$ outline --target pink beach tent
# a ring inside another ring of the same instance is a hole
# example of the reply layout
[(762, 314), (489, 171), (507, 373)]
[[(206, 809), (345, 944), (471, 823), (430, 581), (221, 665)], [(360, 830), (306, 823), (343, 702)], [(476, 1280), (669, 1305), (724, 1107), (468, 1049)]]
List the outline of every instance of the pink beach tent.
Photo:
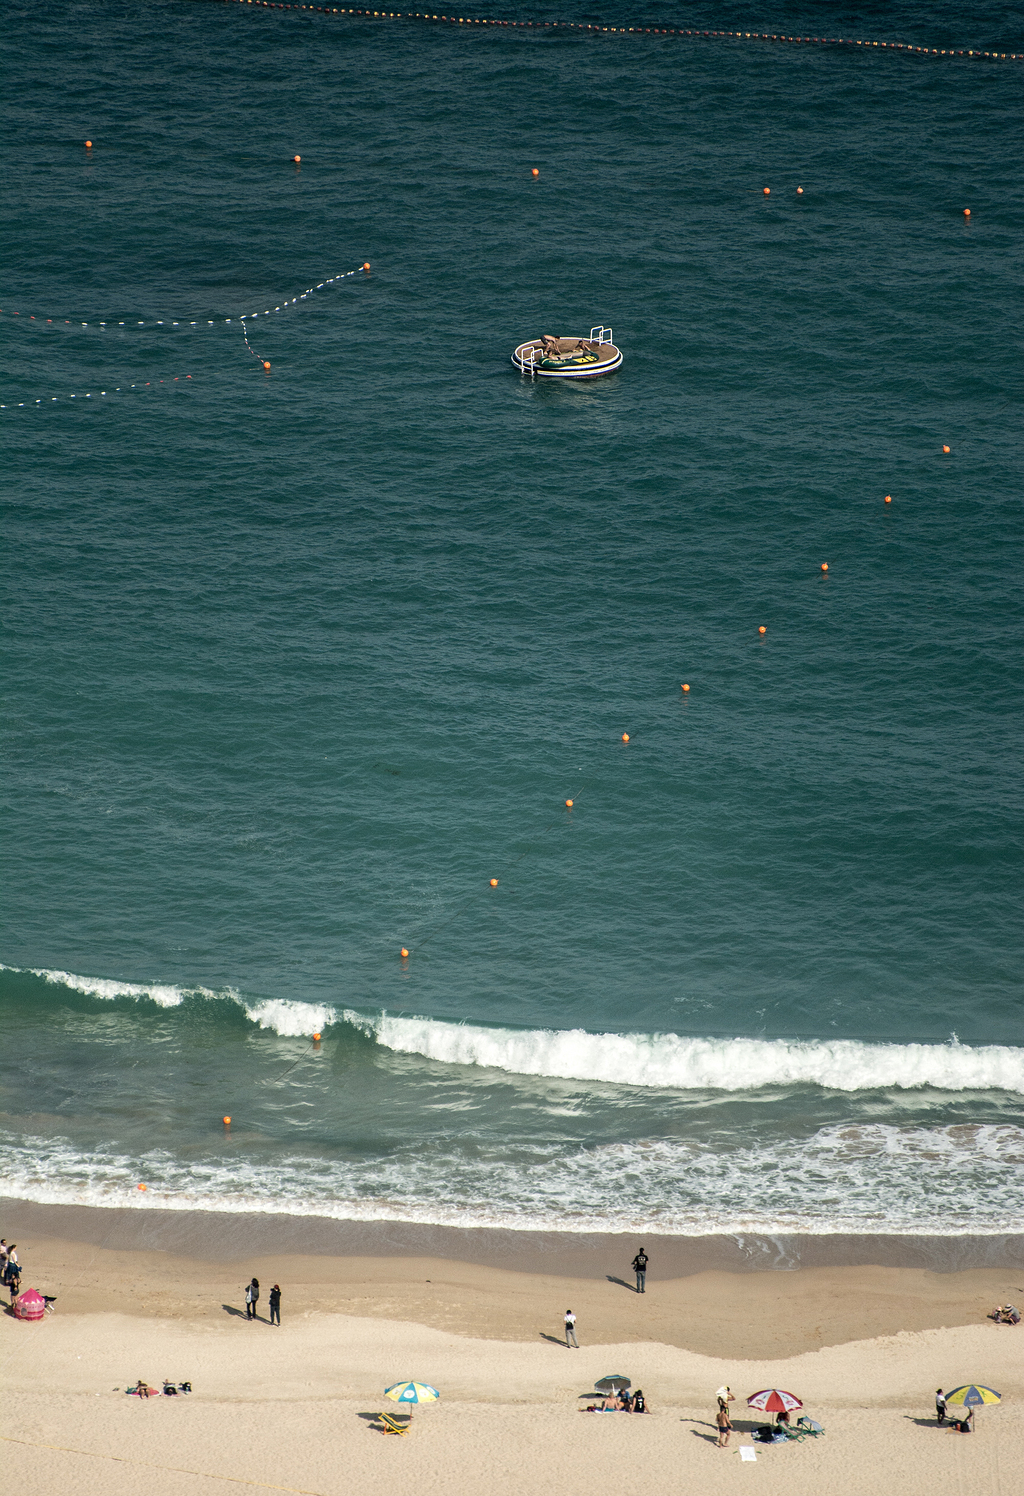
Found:
[(34, 1288), (29, 1288), (16, 1299), (14, 1306), (14, 1314), (17, 1319), (28, 1321), (37, 1321), (43, 1318), (46, 1306), (44, 1298)]

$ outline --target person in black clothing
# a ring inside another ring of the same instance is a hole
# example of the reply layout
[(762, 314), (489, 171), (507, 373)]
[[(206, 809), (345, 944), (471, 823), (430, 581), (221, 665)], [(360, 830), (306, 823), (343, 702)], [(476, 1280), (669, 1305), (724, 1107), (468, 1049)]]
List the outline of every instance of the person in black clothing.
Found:
[(636, 1275), (636, 1292), (640, 1294), (645, 1293), (645, 1286), (646, 1272), (649, 1260), (642, 1246), (641, 1246), (632, 1263), (632, 1268)]
[(245, 1298), (246, 1306), (246, 1318), (249, 1320), (254, 1320), (258, 1317), (256, 1311), (256, 1307), (259, 1297), (260, 1284), (258, 1280), (254, 1276), (246, 1290)]
[(280, 1312), (281, 1290), (279, 1285), (274, 1284), (269, 1295), (269, 1301), (270, 1322), (272, 1325), (276, 1323), (280, 1328)]

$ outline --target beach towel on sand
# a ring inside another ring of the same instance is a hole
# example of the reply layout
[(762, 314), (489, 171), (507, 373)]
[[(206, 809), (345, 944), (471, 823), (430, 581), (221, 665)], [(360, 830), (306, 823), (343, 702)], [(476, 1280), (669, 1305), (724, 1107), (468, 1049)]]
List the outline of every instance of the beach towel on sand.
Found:
[(752, 1447), (743, 1446), (740, 1450), (741, 1461), (746, 1462), (756, 1462), (757, 1457), (756, 1452)]

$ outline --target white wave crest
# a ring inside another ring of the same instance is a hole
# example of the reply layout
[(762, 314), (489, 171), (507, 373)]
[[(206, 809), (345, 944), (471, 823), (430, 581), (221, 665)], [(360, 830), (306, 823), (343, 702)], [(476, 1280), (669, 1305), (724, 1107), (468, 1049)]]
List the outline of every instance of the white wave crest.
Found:
[(386, 1015), (371, 1019), (345, 1011), (345, 1020), (373, 1035), (379, 1045), (401, 1053), (412, 1053), (445, 1063), (485, 1067), (517, 1074), (643, 1087), (737, 1091), (790, 1084), (811, 1084), (838, 1091), (928, 1087), (949, 1091), (997, 1089), (1024, 1094), (1024, 1049), (1006, 1046), (971, 1047), (961, 1044), (873, 1044), (850, 1040), (789, 1041), (742, 1038), (701, 1039), (668, 1034), (589, 1033), (583, 1030), (508, 1030)]
[[(86, 977), (63, 971), (42, 969), (29, 969), (32, 974), (54, 985), (63, 986), (76, 991), (105, 1000), (113, 1000), (124, 996), (147, 999), (162, 1007), (173, 1007), (181, 1004), (187, 992), (196, 991), (202, 995), (211, 997), (220, 995), (202, 988), (184, 989), (171, 984), (122, 982), (112, 979)], [(19, 968), (1, 967), (5, 970), (19, 970)]]
[(336, 1010), (328, 1005), (311, 1004), (283, 999), (269, 999), (246, 1003), (235, 989), (228, 988), (218, 991), (201, 986), (179, 986), (170, 984), (125, 982), (107, 978), (95, 978), (58, 970), (13, 967), (0, 964), (0, 971), (28, 972), (52, 985), (59, 986), (107, 1001), (128, 997), (138, 1000), (147, 1000), (165, 1008), (178, 1007), (189, 996), (236, 1003), (243, 1009), (249, 1019), (263, 1029), (275, 1032), (283, 1037), (308, 1036), (324, 1030), (337, 1019)]

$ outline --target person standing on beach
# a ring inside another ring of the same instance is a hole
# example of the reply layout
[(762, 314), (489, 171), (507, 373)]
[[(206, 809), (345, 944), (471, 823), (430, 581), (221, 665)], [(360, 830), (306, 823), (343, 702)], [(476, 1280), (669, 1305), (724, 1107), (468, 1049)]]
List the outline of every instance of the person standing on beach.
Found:
[(940, 1388), (936, 1390), (935, 1398), (936, 1416), (938, 1425), (943, 1425), (946, 1419), (947, 1411), (946, 1399), (942, 1389)]
[(642, 1245), (631, 1264), (636, 1276), (636, 1293), (641, 1294), (645, 1293), (646, 1272), (649, 1260)]
[(259, 1290), (260, 1286), (257, 1278), (253, 1277), (250, 1283), (246, 1289), (245, 1297), (246, 1309), (246, 1316), (247, 1320), (254, 1320), (257, 1318), (256, 1307), (259, 1297)]
[(270, 1292), (268, 1300), (271, 1326), (276, 1323), (280, 1328), (280, 1314), (281, 1290), (279, 1285), (274, 1284)]
[(575, 1330), (576, 1317), (570, 1307), (565, 1312), (564, 1320), (566, 1344), (567, 1348), (579, 1348)]
[(717, 1447), (724, 1448), (728, 1445), (729, 1436), (732, 1430), (732, 1425), (727, 1406), (720, 1401), (716, 1417), (716, 1422), (718, 1429)]

